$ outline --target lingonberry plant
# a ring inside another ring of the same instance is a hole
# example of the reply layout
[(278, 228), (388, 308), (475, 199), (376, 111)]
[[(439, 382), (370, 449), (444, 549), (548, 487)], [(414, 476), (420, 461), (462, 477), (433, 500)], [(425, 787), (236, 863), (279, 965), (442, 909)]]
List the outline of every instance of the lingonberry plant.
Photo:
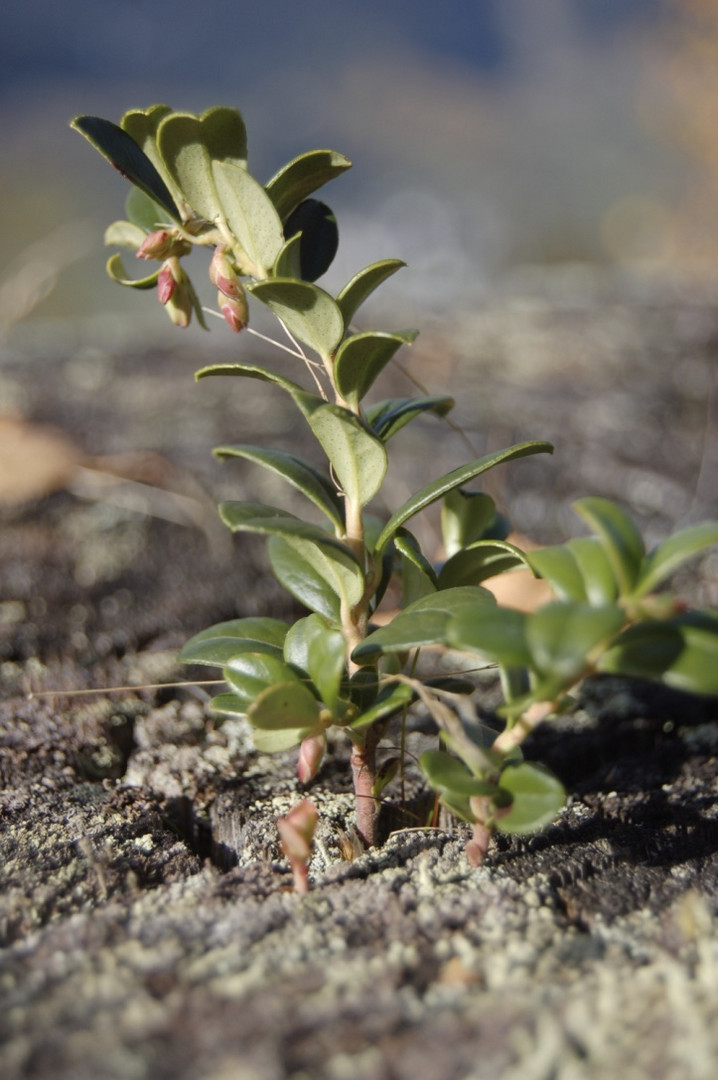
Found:
[[(678, 565), (718, 540), (718, 524), (697, 525), (675, 535), (648, 555), (631, 518), (607, 499), (583, 499), (575, 507), (596, 534), (526, 554), (508, 540), (508, 525), (488, 495), (465, 487), (495, 465), (552, 449), (546, 442), (526, 442), (482, 456), (428, 483), (380, 522), (367, 509), (383, 487), (392, 437), (423, 413), (444, 417), (454, 404), (446, 394), (366, 402), (376, 380), (401, 347), (413, 343), (415, 330), (358, 330), (354, 318), (368, 296), (405, 264), (388, 258), (363, 268), (334, 296), (316, 284), (337, 253), (338, 233), (332, 211), (312, 195), (351, 166), (343, 155), (324, 149), (301, 154), (263, 184), (248, 171), (245, 127), (239, 111), (219, 106), (197, 116), (159, 105), (128, 112), (119, 123), (83, 115), (71, 124), (132, 183), (123, 220), (110, 225), (104, 239), (158, 265), (147, 277), (131, 278), (117, 253), (106, 264), (110, 278), (135, 289), (154, 289), (173, 323), (186, 328), (193, 316), (204, 326), (204, 312), (182, 260), (196, 247), (210, 248), (209, 278), (217, 290), (217, 306), (231, 332), (241, 332), (250, 318), (249, 299), (266, 306), (276, 316), (297, 359), (298, 382), (270, 368), (241, 361), (204, 367), (196, 378), (229, 376), (266, 382), (288, 396), (317, 444), (313, 461), (285, 450), (241, 443), (216, 448), (219, 459), (238, 458), (268, 470), (296, 489), (314, 506), (311, 521), (262, 502), (232, 501), (219, 505), (221, 518), (231, 530), (267, 536), (270, 565), (279, 582), (308, 610), (292, 624), (270, 617), (238, 618), (209, 628), (188, 641), (180, 656), (184, 662), (220, 666), (228, 688), (211, 702), (216, 712), (247, 717), (258, 749), (270, 753), (298, 747), (298, 778), (308, 784), (318, 773), (330, 728), (343, 733), (350, 742), (358, 834), (367, 846), (376, 843), (379, 802), (396, 762), (380, 750), (388, 724), (417, 702), (434, 717), (446, 748), (426, 751), (419, 760), (425, 777), (447, 807), (475, 827), (466, 851), (473, 863), (481, 862), (494, 829), (521, 833), (551, 822), (564, 802), (563, 786), (547, 768), (522, 760), (521, 743), (537, 723), (571, 707), (571, 692), (585, 675), (607, 670), (654, 678), (699, 693), (718, 693), (718, 617), (708, 612), (687, 612), (674, 597), (654, 591)], [(471, 696), (476, 686), (466, 677), (421, 677), (419, 653), (436, 648), (469, 652), (500, 670), (505, 696), (499, 733), (480, 724)], [(551, 585), (557, 598), (530, 616), (499, 606), (482, 581), (524, 566)], [(279, 823), (282, 842), (300, 890), (307, 888), (307, 863), (317, 817), (307, 799)], [(440, 502), (446, 559), (438, 567), (406, 526), (415, 514)], [(397, 614), (373, 621), (390, 584)]]

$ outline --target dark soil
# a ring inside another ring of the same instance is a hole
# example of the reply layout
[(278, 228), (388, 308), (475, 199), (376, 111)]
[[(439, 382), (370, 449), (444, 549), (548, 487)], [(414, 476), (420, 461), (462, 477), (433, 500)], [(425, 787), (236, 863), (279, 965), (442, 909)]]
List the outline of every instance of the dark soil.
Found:
[[(169, 685), (208, 672), (179, 669), (174, 656), (188, 635), (217, 620), (259, 612), (291, 617), (291, 604), (266, 573), (262, 545), (229, 540), (214, 524), (214, 499), (236, 493), (280, 503), (284, 494), (248, 468), (213, 466), (208, 448), (233, 439), (295, 446), (302, 430), (277, 396), (227, 379), (192, 385), (192, 371), (213, 358), (189, 349), (131, 356), (79, 340), (74, 349), (5, 349), (0, 385), (27, 420), (62, 427), (87, 455), (65, 490), (2, 509), (0, 521), (0, 846), (2, 850), (0, 908), (0, 1076), (46, 1080), (537, 1080), (611, 1077), (712, 1080), (718, 1064), (718, 811), (717, 704), (619, 680), (593, 681), (576, 716), (537, 733), (529, 749), (559, 773), (572, 795), (562, 818), (538, 837), (494, 840), (486, 866), (473, 871), (464, 859), (461, 828), (399, 830), (379, 849), (352, 858), (351, 807), (345, 748), (336, 745), (311, 792), (323, 816), (310, 895), (295, 896), (273, 823), (299, 796), (291, 754), (274, 759), (255, 754), (242, 721), (216, 726), (206, 706), (211, 687)], [(502, 470), (494, 488), (521, 530), (548, 542), (575, 528), (567, 503), (580, 494), (606, 494), (634, 506), (650, 541), (677, 526), (718, 514), (716, 429), (713, 408), (718, 321), (712, 298), (673, 286), (583, 277), (529, 282), (415, 347), (413, 370), (436, 391), (453, 382), (460, 419), (481, 451), (526, 438), (553, 439), (555, 458), (520, 462)], [(428, 420), (397, 438), (396, 452), (407, 464), (389, 479), (398, 495), (466, 459), (466, 450), (447, 428)], [(717, 605), (718, 560), (711, 554), (677, 583), (691, 602)], [(496, 690), (487, 683), (480, 691), (489, 710)], [(131, 477), (131, 484), (107, 478), (108, 469)]]

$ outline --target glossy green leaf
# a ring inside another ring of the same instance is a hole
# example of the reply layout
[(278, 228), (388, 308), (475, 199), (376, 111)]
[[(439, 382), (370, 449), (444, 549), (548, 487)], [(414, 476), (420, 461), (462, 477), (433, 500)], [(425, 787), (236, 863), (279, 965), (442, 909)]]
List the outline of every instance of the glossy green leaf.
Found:
[(299, 250), (300, 276), (304, 281), (314, 282), (326, 272), (336, 256), (339, 243), (338, 225), (333, 211), (324, 203), (315, 199), (307, 199), (298, 205), (284, 223), (284, 238), (299, 237)]
[(337, 351), (334, 362), (334, 381), (336, 389), (343, 399), (353, 406), (357, 406), (371, 387), (378, 376), (402, 345), (412, 343), (419, 332), (412, 330), (395, 333), (371, 331), (355, 334), (344, 340)]
[(433, 567), (425, 557), (417, 540), (409, 530), (401, 527), (394, 538), (394, 546), (404, 561), (408, 561), (422, 574), (428, 579), (434, 590), (436, 589), (437, 577)]
[(446, 629), (452, 619), (462, 608), (486, 605), (495, 610), (495, 599), (489, 592), (479, 587), (464, 587), (441, 591), (421, 598), (396, 615), (389, 624), (373, 632), (353, 651), (352, 658), (356, 661), (369, 659), (381, 654), (406, 651), (413, 648), (446, 643)]
[(573, 508), (599, 537), (603, 544), (618, 584), (620, 595), (630, 595), (636, 583), (645, 553), (645, 549), (642, 538), (633, 521), (618, 505), (607, 499), (595, 497), (580, 499), (573, 504)]
[(319, 615), (313, 614), (303, 621), (303, 633), (306, 642), (308, 665), (307, 669), (321, 699), (330, 710), (334, 711), (337, 705), (341, 683), (346, 671), (346, 644), (342, 633), (337, 629), (329, 626)]
[(579, 677), (586, 668), (587, 657), (601, 644), (607, 645), (609, 641), (624, 625), (626, 616), (622, 609), (616, 605), (594, 606), (570, 601), (556, 601), (542, 607), (527, 618), (526, 637), (532, 659), (532, 664), (541, 674), (564, 680)]
[(370, 432), (360, 419), (344, 408), (324, 401), (314, 395), (304, 394), (295, 394), (294, 399), (328, 458), (341, 487), (351, 501), (362, 506), (366, 505), (377, 493), (382, 485), (388, 464), (387, 454), (383, 443)]
[(302, 738), (320, 727), (320, 704), (308, 688), (300, 682), (289, 681), (284, 683), (272, 684), (257, 697), (248, 712), (248, 717), (253, 727), (262, 730), (272, 731), (292, 729), (301, 733)]
[(245, 444), (216, 447), (213, 452), (216, 457), (223, 459), (234, 457), (245, 459), (260, 465), (284, 479), (308, 498), (316, 506), (341, 530), (343, 526), (343, 507), (336, 493), (336, 486), (309, 462), (298, 456), (285, 451), (273, 450)]
[(377, 722), (387, 720), (401, 711), (413, 701), (414, 694), (410, 686), (405, 683), (394, 682), (382, 687), (370, 706), (363, 710), (350, 726), (353, 731), (361, 731), (373, 726)]
[(479, 603), (456, 614), (447, 625), (446, 632), (447, 643), (452, 647), (461, 650), (479, 653), (486, 661), (506, 667), (522, 667), (530, 664), (531, 656), (526, 639), (526, 614), (517, 610)]
[(127, 132), (112, 122), (98, 117), (88, 116), (78, 116), (71, 123), (71, 127), (80, 133), (123, 175), (162, 207), (168, 215), (176, 221), (182, 220), (179, 211), (165, 181), (147, 155)]
[(618, 597), (618, 587), (612, 567), (605, 549), (600, 539), (596, 537), (581, 537), (569, 540), (565, 546), (570, 552), (575, 560), (583, 579), (586, 598), (592, 604), (600, 605), (613, 602)]
[(272, 278), (301, 278), (301, 237), (298, 233), (288, 239), (281, 248), (275, 260), (272, 270)]
[(349, 326), (357, 310), (373, 291), (400, 269), (407, 265), (400, 259), (387, 259), (369, 265), (357, 273), (338, 294), (337, 300), (343, 316), (345, 325)]
[(223, 668), (224, 677), (233, 693), (248, 708), (255, 699), (266, 687), (277, 684), (294, 683), (301, 684), (301, 677), (278, 656), (261, 652), (246, 652), (232, 657)]
[(274, 207), (261, 185), (243, 168), (228, 162), (212, 161), (211, 173), (222, 213), (232, 233), (252, 264), (241, 268), (247, 272), (262, 277), (267, 276), (284, 244), (282, 225)]
[(274, 372), (258, 366), (237, 362), (208, 365), (194, 373), (197, 381), (207, 377), (218, 376), (234, 376), (251, 378), (276, 385), (288, 392), (294, 397), (306, 393), (300, 385)]
[[(119, 220), (112, 223), (104, 232), (104, 246), (119, 246), (135, 252), (146, 238), (146, 232), (139, 226), (129, 221)], [(132, 188), (133, 192), (139, 190)]]
[[(290, 279), (275, 278), (271, 280), (257, 282), (251, 288), (252, 294), (268, 306), (287, 327), (294, 336), (323, 356), (329, 356), (340, 342), (344, 332), (344, 323), (336, 301), (325, 291), (312, 283)], [(267, 265), (272, 266), (274, 259)]]
[(179, 662), (223, 666), (234, 653), (249, 651), (264, 651), (281, 657), (284, 640), (289, 626), (285, 622), (267, 617), (248, 617), (226, 621), (212, 626), (195, 635), (186, 642), (178, 657)]
[(484, 537), (487, 529), (495, 517), (496, 511), (494, 500), (486, 493), (466, 491), (460, 488), (455, 488), (447, 493), (443, 500), (441, 514), (442, 538), (448, 559), (473, 542)]
[(486, 780), (474, 776), (463, 762), (456, 757), (441, 750), (427, 750), (420, 756), (419, 764), (431, 787), (439, 792), (467, 798), (474, 796), (491, 795), (496, 791), (496, 785)]
[(226, 502), (219, 505), (220, 518), (232, 530), (279, 536), (316, 569), (319, 574), (335, 592), (351, 607), (358, 602), (364, 590), (364, 574), (351, 551), (343, 544), (317, 526), (304, 522), (278, 509), (260, 504), (241, 502)]
[(322, 615), (334, 623), (339, 622), (341, 609), (339, 596), (317, 569), (312, 560), (305, 557), (279, 537), (275, 536), (270, 538), (267, 549), (272, 571), (279, 582), (288, 592), (309, 609)]
[(643, 596), (653, 591), (681, 566), (685, 562), (718, 543), (718, 523), (709, 522), (687, 528), (678, 532), (659, 545), (645, 560), (635, 590), (636, 595)]
[(479, 540), (453, 555), (444, 565), (439, 572), (437, 584), (439, 589), (443, 589), (463, 585), (474, 585), (502, 573), (528, 565), (525, 554), (517, 547), (507, 541), (491, 540)]
[(209, 704), (211, 711), (223, 714), (246, 716), (247, 706), (245, 700), (230, 692), (225, 692), (212, 697)]
[(454, 489), (501, 463), (542, 452), (552, 452), (553, 448), (548, 442), (526, 442), (500, 451), (496, 451), (452, 471), (446, 474), (422, 489), (398, 509), (390, 518), (377, 541), (377, 550), (381, 550), (392, 538), (399, 527), (415, 514)]
[(513, 834), (523, 834), (533, 832), (553, 822), (566, 802), (565, 789), (557, 777), (547, 769), (539, 764), (524, 762), (518, 765), (509, 765), (501, 774), (499, 781), (500, 789), (511, 796), (512, 802), (509, 811), (496, 818), (496, 826), (502, 832)]
[(583, 574), (571, 550), (566, 545), (556, 545), (527, 552), (526, 559), (532, 569), (549, 584), (559, 599), (574, 600), (582, 603), (588, 600)]
[(455, 404), (454, 398), (446, 396), (429, 396), (409, 399), (401, 398), (384, 400), (366, 408), (365, 413), (367, 422), (377, 436), (386, 442), (412, 420), (426, 412), (431, 412), (440, 417), (447, 415)]
[(272, 201), (281, 219), (285, 220), (298, 205), (316, 190), (351, 167), (351, 162), (342, 154), (334, 151), (318, 149), (304, 153), (295, 158), (276, 173), (266, 185), (265, 189)]
[(147, 290), (152, 288), (157, 284), (160, 268), (155, 269), (151, 274), (139, 279), (134, 279), (128, 276), (120, 255), (116, 253), (108, 259), (106, 266), (106, 271), (110, 278), (119, 284), (142, 290)]

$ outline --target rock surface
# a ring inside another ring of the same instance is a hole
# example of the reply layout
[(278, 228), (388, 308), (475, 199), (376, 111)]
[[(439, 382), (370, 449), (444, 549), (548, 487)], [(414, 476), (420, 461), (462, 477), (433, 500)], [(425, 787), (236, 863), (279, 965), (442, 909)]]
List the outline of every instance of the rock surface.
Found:
[[(205, 495), (260, 494), (255, 473), (211, 466), (209, 446), (236, 438), (297, 445), (296, 419), (262, 391), (248, 411), (243, 386), (218, 381), (192, 386), (191, 372), (209, 359), (181, 351), (129, 357), (80, 345), (59, 357), (53, 349), (7, 352), (1, 369), (3, 389), (30, 421), (58, 425), (82, 448), (83, 463), (69, 490), (2, 510), (0, 534), (0, 850), (0, 1076), (44, 1080), (569, 1080), (584, 1077), (713, 1080), (718, 1062), (718, 757), (716, 705), (613, 680), (590, 684), (576, 719), (537, 733), (529, 750), (557, 770), (572, 796), (558, 823), (534, 838), (495, 841), (485, 867), (468, 868), (462, 830), (403, 829), (377, 850), (351, 858), (351, 797), (339, 745), (311, 792), (323, 812), (311, 894), (297, 898), (272, 823), (298, 797), (292, 759), (257, 756), (241, 721), (214, 727), (203, 687), (166, 685), (186, 677), (173, 660), (181, 640), (207, 624), (237, 614), (290, 614), (286, 600), (265, 576), (262, 547), (245, 543), (232, 559), (222, 534), (186, 523)], [(718, 514), (715, 479), (718, 461), (712, 405), (718, 324), (711, 298), (663, 284), (645, 288), (580, 278), (529, 284), (452, 327), (449, 349), (435, 329), (415, 351), (415, 371), (435, 390), (448, 372), (460, 401), (458, 419), (493, 448), (525, 437), (555, 439), (555, 459), (520, 462), (502, 471), (498, 490), (522, 530), (549, 541), (573, 528), (566, 501), (587, 492), (626, 499), (654, 540), (676, 525)], [(407, 430), (401, 452), (410, 464), (394, 485), (425, 482), (430, 439), (432, 477), (467, 456), (454, 435), (429, 422)], [(718, 564), (710, 555), (682, 578), (689, 600), (716, 605)], [(283, 498), (265, 485), (261, 494), (269, 503)], [(109, 686), (129, 690), (79, 694)]]

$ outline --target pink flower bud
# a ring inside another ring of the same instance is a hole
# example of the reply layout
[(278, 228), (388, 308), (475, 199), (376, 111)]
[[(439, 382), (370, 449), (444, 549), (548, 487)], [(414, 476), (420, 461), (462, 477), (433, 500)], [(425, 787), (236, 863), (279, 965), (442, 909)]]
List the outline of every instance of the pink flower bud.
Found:
[(218, 293), (218, 304), (225, 320), (232, 331), (238, 333), (242, 331), (248, 323), (249, 315), (246, 297), (242, 291), (242, 299), (234, 299), (227, 297), (221, 292)]
[(226, 297), (239, 300), (244, 299), (244, 290), (235, 269), (226, 254), (224, 246), (220, 245), (215, 250), (209, 268), (209, 278), (213, 285)]
[(324, 733), (304, 739), (300, 747), (297, 769), (298, 778), (302, 784), (308, 783), (316, 776), (325, 752), (326, 740)]
[(166, 305), (177, 290), (177, 283), (173, 275), (171, 266), (165, 262), (159, 273), (157, 284), (158, 292), (158, 298), (161, 304)]
[(144, 240), (136, 252), (137, 258), (162, 260), (172, 256), (181, 256), (187, 254), (191, 249), (190, 244), (181, 237), (176, 229), (159, 229), (149, 234)]
[(306, 799), (292, 807), (286, 817), (277, 819), (277, 825), (280, 836), (282, 851), (289, 860), (293, 875), (295, 890), (303, 895), (309, 889), (308, 866), (315, 831), (318, 820), (318, 812), (311, 800)]

